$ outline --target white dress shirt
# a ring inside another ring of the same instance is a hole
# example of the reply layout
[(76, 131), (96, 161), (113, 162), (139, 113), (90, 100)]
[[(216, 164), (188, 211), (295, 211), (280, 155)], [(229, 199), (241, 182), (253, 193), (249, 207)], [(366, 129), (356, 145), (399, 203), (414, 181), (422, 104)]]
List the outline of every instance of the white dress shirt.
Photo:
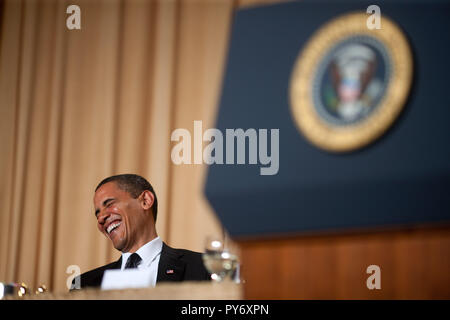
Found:
[[(141, 258), (141, 262), (137, 266), (138, 270), (151, 269), (151, 285), (154, 287), (156, 284), (159, 263), (163, 242), (159, 237), (155, 238), (138, 249), (136, 252)], [(128, 259), (132, 253), (128, 252), (122, 254), (122, 261), (121, 270), (125, 270), (125, 265)]]

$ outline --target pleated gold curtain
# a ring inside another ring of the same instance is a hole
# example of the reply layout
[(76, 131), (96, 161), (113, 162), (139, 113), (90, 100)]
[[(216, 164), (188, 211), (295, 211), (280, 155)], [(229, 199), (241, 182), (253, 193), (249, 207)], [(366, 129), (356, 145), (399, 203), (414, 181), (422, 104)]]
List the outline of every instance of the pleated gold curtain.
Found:
[[(206, 234), (220, 232), (221, 227), (203, 195), (205, 165), (173, 165), (170, 158), (171, 147), (170, 134), (175, 128), (186, 128), (193, 132), (193, 120), (202, 120), (204, 129), (214, 125), (233, 13), (239, 6), (270, 1), (187, 0), (183, 1), (106, 0), (98, 1), (79, 0), (71, 1), (46, 0), (36, 1), (5, 0), (2, 7), (0, 50), (0, 139), (1, 143), (0, 170), (0, 281), (23, 281), (33, 288), (44, 282), (52, 291), (66, 291), (67, 267), (78, 264), (82, 272), (117, 259), (120, 255), (96, 229), (92, 200), (96, 184), (106, 176), (121, 173), (136, 173), (148, 178), (156, 190), (159, 202), (157, 228), (160, 237), (170, 245), (201, 251)], [(66, 7), (76, 3), (81, 9), (81, 30), (68, 30)]]

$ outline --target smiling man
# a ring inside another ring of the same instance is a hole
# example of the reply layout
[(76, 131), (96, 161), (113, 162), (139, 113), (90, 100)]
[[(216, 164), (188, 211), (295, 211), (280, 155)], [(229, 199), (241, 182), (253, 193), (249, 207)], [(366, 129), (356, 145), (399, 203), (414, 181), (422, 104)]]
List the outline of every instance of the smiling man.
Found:
[(80, 279), (73, 280), (72, 289), (76, 288), (74, 283), (80, 283), (81, 287), (99, 287), (105, 271), (109, 269), (119, 269), (124, 270), (130, 268), (149, 269), (151, 273), (151, 286), (164, 281), (209, 280), (210, 276), (203, 265), (201, 254), (192, 251), (181, 249), (174, 249), (168, 246), (158, 237), (155, 225), (157, 214), (157, 197), (150, 183), (142, 177), (134, 174), (123, 174), (109, 177), (100, 182), (95, 191), (94, 200), (95, 214), (98, 229), (110, 240), (115, 248), (123, 253), (118, 261), (81, 274)]

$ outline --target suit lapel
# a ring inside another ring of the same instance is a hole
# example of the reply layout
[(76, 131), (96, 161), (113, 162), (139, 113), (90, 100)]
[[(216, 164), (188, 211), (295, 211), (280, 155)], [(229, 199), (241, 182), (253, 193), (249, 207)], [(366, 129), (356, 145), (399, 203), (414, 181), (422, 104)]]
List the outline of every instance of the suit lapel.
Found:
[(167, 281), (182, 281), (184, 276), (185, 267), (185, 263), (179, 259), (184, 255), (180, 253), (163, 243), (158, 269), (157, 279), (157, 283)]

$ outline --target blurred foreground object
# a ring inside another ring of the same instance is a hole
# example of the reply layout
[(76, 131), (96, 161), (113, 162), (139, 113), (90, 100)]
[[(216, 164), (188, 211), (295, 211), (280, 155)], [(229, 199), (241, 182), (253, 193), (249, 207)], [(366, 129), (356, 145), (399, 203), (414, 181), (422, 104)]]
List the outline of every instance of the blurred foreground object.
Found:
[(24, 298), (26, 296), (30, 295), (30, 291), (25, 283), (21, 283), (17, 288), (17, 294), (19, 298)]
[(35, 293), (36, 295), (40, 294), (45, 293), (48, 291), (47, 287), (44, 285), (40, 285), (37, 289)]
[[(243, 290), (242, 285), (229, 282), (218, 283), (212, 282), (184, 282), (180, 283), (162, 283), (153, 288), (139, 289), (113, 290), (103, 291), (98, 289), (88, 288), (84, 290), (78, 290), (68, 293), (49, 293), (37, 295), (29, 295), (24, 298), (28, 300), (48, 300), (59, 299), (70, 300), (82, 300), (86, 299), (93, 300), (181, 300), (236, 300), (243, 299)], [(8, 296), (7, 299), (19, 299), (13, 296)]]
[[(216, 128), (224, 133), (229, 128), (241, 128), (246, 134), (237, 139), (238, 148), (259, 155), (274, 151), (264, 142), (252, 143), (251, 131), (279, 128), (279, 171), (276, 175), (261, 176), (258, 167), (250, 164), (231, 165), (213, 164), (209, 166), (204, 193), (230, 236), (242, 246), (242, 272), (246, 282), (246, 299), (296, 298), (303, 299), (450, 298), (450, 196), (450, 149), (447, 142), (450, 135), (448, 81), (450, 73), (450, 33), (444, 31), (450, 28), (450, 3), (439, 1), (417, 1), (406, 4), (390, 1), (377, 2), (381, 10), (381, 29), (368, 29), (366, 23), (368, 1), (311, 1), (307, 0), (239, 10), (235, 16)], [(366, 285), (367, 267), (374, 264), (381, 268), (381, 290), (370, 290)]]
[(12, 297), (16, 297), (20, 299), (30, 296), (30, 291), (28, 287), (25, 283), (13, 283), (15, 282), (9, 283), (4, 283), (0, 282), (0, 299), (6, 299)]
[[(368, 30), (364, 18), (366, 6), (360, 1), (300, 1), (238, 11), (235, 18), (216, 128), (225, 133), (227, 128), (260, 129), (279, 128), (279, 172), (275, 175), (261, 176), (258, 167), (250, 164), (229, 165), (213, 164), (208, 167), (205, 194), (232, 239), (311, 232), (331, 232), (382, 227), (399, 227), (450, 222), (450, 150), (448, 146), (450, 109), (450, 98), (447, 85), (450, 72), (450, 34), (438, 31), (450, 29), (450, 3), (421, 1), (405, 5), (388, 1), (380, 3), (382, 29)], [(336, 149), (349, 151), (344, 153), (326, 151), (312, 143), (310, 137), (334, 128), (346, 137)], [(302, 105), (306, 116), (324, 124), (320, 130), (312, 124), (298, 126), (295, 110)], [(363, 78), (372, 98), (353, 99), (363, 91), (363, 83), (352, 78), (355, 73)], [(239, 146), (254, 144), (249, 150), (261, 148), (262, 142), (250, 143), (248, 138), (236, 139)], [(343, 109), (359, 107), (356, 114), (337, 111), (341, 103)], [(314, 59), (314, 64), (299, 70), (304, 58)], [(392, 37), (401, 44), (397, 49), (394, 42), (383, 43)], [(295, 99), (303, 91), (307, 95), (300, 102)], [(352, 139), (362, 144), (344, 146)], [(370, 103), (366, 112), (361, 104)], [(381, 130), (377, 136), (370, 128)], [(289, 97), (291, 84), (294, 93)]]

